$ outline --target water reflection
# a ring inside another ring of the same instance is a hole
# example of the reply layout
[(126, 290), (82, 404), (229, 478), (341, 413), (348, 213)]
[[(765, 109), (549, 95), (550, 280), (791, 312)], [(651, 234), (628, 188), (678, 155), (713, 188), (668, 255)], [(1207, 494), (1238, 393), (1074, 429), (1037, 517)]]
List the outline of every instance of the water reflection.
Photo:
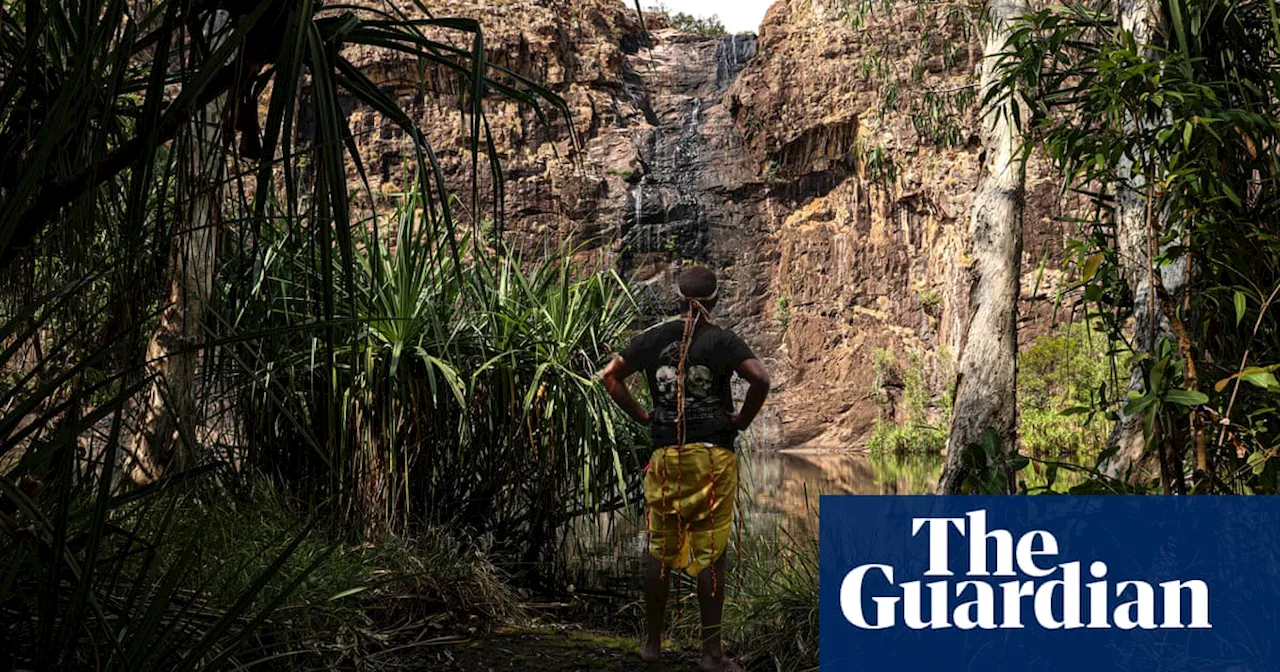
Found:
[(932, 494), (941, 470), (942, 457), (935, 454), (870, 454), (863, 452), (809, 452), (760, 450), (743, 456), (742, 512), (747, 528), (757, 530), (762, 527), (779, 526), (789, 534), (810, 538), (818, 533), (818, 497), (827, 494), (881, 495), (894, 494)]

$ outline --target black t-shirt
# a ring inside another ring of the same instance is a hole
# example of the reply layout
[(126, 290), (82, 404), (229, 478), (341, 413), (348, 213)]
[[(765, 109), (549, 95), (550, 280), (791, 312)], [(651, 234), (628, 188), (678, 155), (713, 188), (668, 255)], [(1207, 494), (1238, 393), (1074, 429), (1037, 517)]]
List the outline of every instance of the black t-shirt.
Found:
[[(732, 450), (737, 432), (731, 425), (729, 417), (734, 411), (730, 382), (733, 373), (743, 361), (754, 358), (754, 354), (744, 342), (731, 331), (701, 321), (690, 340), (685, 370), (685, 443), (709, 442)], [(620, 354), (631, 366), (645, 374), (653, 402), (651, 434), (654, 447), (675, 445), (677, 441), (677, 385), (679, 352), (684, 326), (683, 320), (675, 319), (656, 326), (636, 336)]]

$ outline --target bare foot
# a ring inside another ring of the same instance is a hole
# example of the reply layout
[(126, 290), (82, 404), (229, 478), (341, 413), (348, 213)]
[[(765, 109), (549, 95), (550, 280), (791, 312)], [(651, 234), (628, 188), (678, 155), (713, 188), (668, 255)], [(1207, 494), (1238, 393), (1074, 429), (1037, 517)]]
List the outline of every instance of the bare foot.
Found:
[(661, 648), (650, 643), (641, 644), (639, 651), (639, 656), (644, 662), (652, 664), (660, 662), (661, 656)]
[(704, 654), (700, 664), (700, 669), (704, 672), (743, 672), (743, 668), (735, 661), (726, 656), (714, 656)]

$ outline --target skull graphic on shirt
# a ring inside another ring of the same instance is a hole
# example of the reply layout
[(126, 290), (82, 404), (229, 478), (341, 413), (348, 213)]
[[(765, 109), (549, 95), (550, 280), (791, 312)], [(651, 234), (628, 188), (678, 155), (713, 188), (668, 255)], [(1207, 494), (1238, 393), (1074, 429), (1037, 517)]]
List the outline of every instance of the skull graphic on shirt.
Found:
[(686, 389), (687, 393), (694, 399), (703, 400), (708, 398), (712, 395), (713, 379), (713, 375), (711, 371), (708, 367), (700, 365), (696, 365), (688, 368), (685, 381)]
[(670, 405), (676, 403), (678, 394), (677, 385), (678, 372), (675, 366), (662, 366), (655, 371), (655, 380), (657, 387), (657, 395), (665, 402)]

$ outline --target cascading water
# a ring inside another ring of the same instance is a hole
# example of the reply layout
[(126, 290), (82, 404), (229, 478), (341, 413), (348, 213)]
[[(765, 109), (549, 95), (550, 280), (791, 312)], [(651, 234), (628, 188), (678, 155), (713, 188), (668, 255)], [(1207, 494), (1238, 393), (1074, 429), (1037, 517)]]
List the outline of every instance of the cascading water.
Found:
[(720, 38), (716, 47), (716, 85), (717, 91), (724, 91), (746, 64), (756, 53), (757, 38), (752, 34), (735, 35)]
[[(756, 37), (748, 34), (703, 41), (675, 40), (660, 42), (646, 58), (646, 65), (632, 71), (637, 90), (645, 92), (645, 101), (661, 100), (665, 103), (646, 112), (652, 126), (637, 132), (634, 139), (641, 174), (630, 185), (618, 266), (625, 273), (645, 260), (663, 259), (669, 262), (684, 260), (709, 262), (712, 231), (725, 214), (712, 203), (722, 203), (723, 195), (711, 193), (719, 186), (724, 150), (724, 134), (732, 132), (731, 123), (721, 107), (724, 91), (755, 54)], [(659, 78), (649, 79), (649, 63), (665, 63), (669, 69)]]
[[(644, 231), (646, 227), (643, 227), (644, 195), (644, 188), (648, 175), (642, 174), (632, 192), (632, 197), (634, 208), (633, 230)], [(644, 241), (649, 245), (653, 241)]]

